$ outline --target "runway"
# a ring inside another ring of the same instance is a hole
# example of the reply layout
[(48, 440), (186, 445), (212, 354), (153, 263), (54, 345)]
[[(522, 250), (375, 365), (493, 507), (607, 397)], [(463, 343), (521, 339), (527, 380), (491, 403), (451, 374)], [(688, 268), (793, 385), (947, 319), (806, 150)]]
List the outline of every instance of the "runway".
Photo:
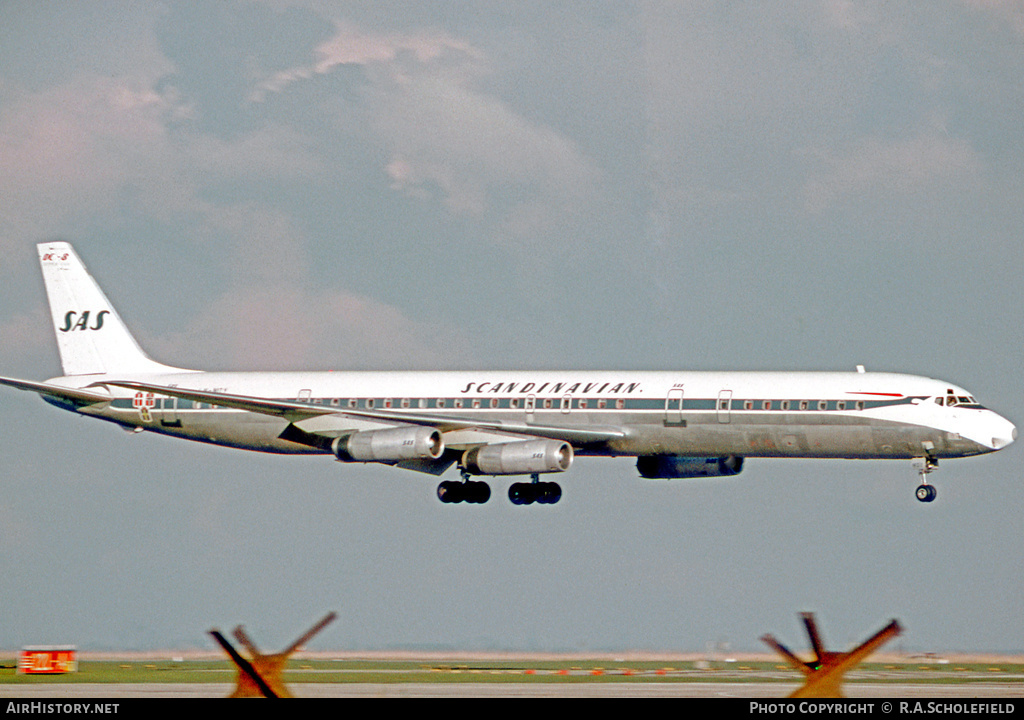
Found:
[[(289, 687), (295, 696), (301, 698), (739, 698), (781, 699), (797, 688), (796, 684), (772, 682), (653, 682), (608, 683), (433, 683), (294, 683)], [(235, 686), (229, 683), (81, 683), (51, 684), (41, 685), (0, 685), (0, 698), (81, 700), (86, 699), (156, 698), (210, 698), (227, 697)], [(1018, 682), (986, 682), (958, 684), (930, 683), (849, 683), (843, 687), (847, 697), (889, 699), (1024, 698), (1024, 685)]]

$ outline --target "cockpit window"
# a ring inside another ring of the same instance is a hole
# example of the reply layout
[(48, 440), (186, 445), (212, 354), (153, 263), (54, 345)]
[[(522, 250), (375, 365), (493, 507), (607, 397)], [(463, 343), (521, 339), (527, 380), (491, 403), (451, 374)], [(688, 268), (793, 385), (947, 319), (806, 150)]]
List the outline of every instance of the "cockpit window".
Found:
[(949, 407), (967, 407), (980, 408), (982, 407), (973, 396), (955, 396), (949, 393), (949, 395), (936, 397), (935, 403)]

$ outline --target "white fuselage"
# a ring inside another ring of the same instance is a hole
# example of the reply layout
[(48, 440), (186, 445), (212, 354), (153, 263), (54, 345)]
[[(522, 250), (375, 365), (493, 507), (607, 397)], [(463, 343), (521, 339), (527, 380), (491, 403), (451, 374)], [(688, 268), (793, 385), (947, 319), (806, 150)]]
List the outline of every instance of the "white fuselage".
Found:
[(461, 449), (502, 440), (494, 423), (565, 429), (570, 439), (574, 430), (615, 430), (615, 437), (591, 442), (585, 436), (572, 442), (579, 454), (773, 457), (870, 458), (960, 457), (995, 451), (1012, 442), (1017, 433), (1010, 422), (975, 402), (966, 390), (939, 380), (903, 374), (852, 372), (763, 372), (507, 371), (453, 372), (185, 372), (174, 374), (119, 376), (80, 375), (53, 379), (50, 384), (77, 388), (104, 387), (114, 399), (108, 404), (77, 407), (51, 399), (54, 404), (132, 427), (199, 441), (259, 451), (285, 453), (330, 452), (279, 437), (291, 423), (285, 419), (178, 398), (135, 392), (104, 383), (117, 380), (137, 380), (155, 385), (303, 403), (336, 411), (294, 423), (305, 432), (335, 434), (377, 429), (392, 424), (345, 411), (372, 411), (379, 415), (429, 415), (488, 423), (487, 431), (462, 426), (444, 433), (445, 448)]
[(540, 474), (568, 471), (575, 455), (634, 456), (641, 478), (666, 479), (737, 475), (746, 457), (854, 458), (911, 458), (923, 481), (915, 493), (921, 502), (932, 502), (936, 492), (926, 479), (940, 459), (994, 452), (1013, 442), (1017, 434), (1013, 424), (977, 403), (966, 390), (942, 381), (902, 374), (855, 372), (510, 371), (432, 372), (202, 372), (169, 367), (153, 360), (143, 351), (69, 242), (48, 241), (37, 246), (64, 376), (44, 383), (0, 376), (0, 385), (37, 393), (58, 407), (119, 424), (126, 428), (254, 451), (296, 454), (329, 454), (344, 462), (374, 462), (438, 476), (457, 464), (462, 482), (441, 481), (436, 494), (443, 503), (482, 503), (491, 496), (488, 484), (471, 476), (530, 476), (530, 482), (513, 482), (507, 495), (514, 504), (554, 504), (562, 496), (558, 482), (540, 480)]

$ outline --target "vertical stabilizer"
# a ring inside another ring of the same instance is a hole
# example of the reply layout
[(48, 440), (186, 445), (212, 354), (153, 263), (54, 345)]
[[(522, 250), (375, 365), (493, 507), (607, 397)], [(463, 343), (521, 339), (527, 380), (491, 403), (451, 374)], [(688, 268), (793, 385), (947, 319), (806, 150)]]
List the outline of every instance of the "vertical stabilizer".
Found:
[(177, 370), (152, 361), (140, 348), (116, 312), (69, 243), (63, 242), (46, 242), (38, 245), (42, 273), (50, 307), (64, 375), (159, 373)]

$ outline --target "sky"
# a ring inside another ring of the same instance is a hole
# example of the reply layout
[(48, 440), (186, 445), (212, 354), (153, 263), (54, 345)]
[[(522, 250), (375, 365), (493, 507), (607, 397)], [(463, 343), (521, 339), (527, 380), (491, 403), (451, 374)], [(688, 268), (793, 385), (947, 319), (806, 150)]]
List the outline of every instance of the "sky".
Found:
[[(44, 240), (70, 240), (145, 349), (162, 363), (206, 370), (451, 369), (877, 370), (921, 374), (958, 384), (1019, 426), (1024, 420), (1020, 367), (1024, 348), (1024, 8), (1013, 0), (718, 2), (353, 2), (331, 1), (64, 2), (7, 0), (0, 10), (0, 375), (40, 380), (61, 374), (34, 245)], [(735, 479), (642, 481), (630, 459), (579, 458), (560, 480), (564, 496), (556, 507), (512, 507), (499, 478), (487, 505), (441, 505), (434, 478), (396, 469), (265, 455), (139, 434), (54, 409), (27, 392), (0, 393), (0, 649), (59, 642), (94, 650), (215, 649), (207, 630), (242, 624), (262, 649), (281, 649), (330, 610), (339, 617), (310, 643), (310, 649), (613, 652), (769, 651), (757, 638), (769, 631), (798, 651), (808, 646), (796, 613), (814, 611), (830, 649), (845, 649), (897, 618), (906, 630), (887, 648), (909, 652), (1024, 652), (1021, 442), (990, 456), (941, 462), (936, 503), (916, 501), (917, 476), (909, 461), (750, 460)]]

